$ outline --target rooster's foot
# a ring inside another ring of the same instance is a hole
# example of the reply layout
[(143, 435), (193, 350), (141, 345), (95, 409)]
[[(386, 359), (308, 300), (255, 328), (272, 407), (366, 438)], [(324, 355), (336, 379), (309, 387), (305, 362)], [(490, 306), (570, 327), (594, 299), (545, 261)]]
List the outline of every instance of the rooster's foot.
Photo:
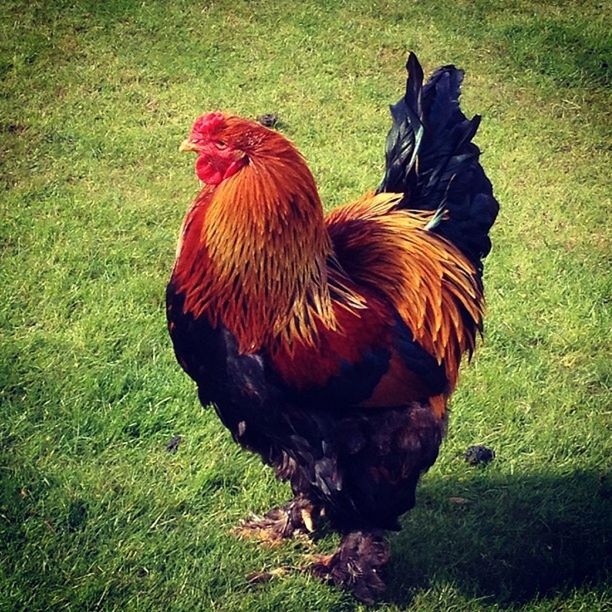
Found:
[(301, 495), (286, 504), (271, 510), (262, 517), (255, 515), (243, 521), (238, 527), (234, 529), (234, 533), (240, 537), (255, 539), (272, 546), (278, 545), (284, 539), (297, 536), (306, 536), (316, 530), (316, 524), (321, 514), (320, 509), (316, 508), (309, 500)]
[(377, 595), (381, 594), (385, 589), (385, 585), (379, 573), (389, 559), (389, 546), (380, 532), (364, 532), (359, 531), (348, 533), (343, 539), (340, 547), (333, 555), (317, 555), (309, 570), (319, 579), (331, 582), (351, 592), (358, 599), (369, 604), (373, 603)]

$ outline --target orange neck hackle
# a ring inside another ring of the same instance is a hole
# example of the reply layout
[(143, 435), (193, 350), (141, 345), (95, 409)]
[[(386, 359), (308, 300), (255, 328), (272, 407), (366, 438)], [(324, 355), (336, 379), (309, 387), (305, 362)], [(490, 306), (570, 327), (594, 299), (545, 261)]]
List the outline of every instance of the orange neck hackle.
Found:
[[(203, 189), (184, 225), (182, 247), (179, 252), (175, 269), (179, 287), (185, 294), (185, 311), (197, 316), (206, 315), (213, 325), (224, 324), (237, 339), (241, 352), (253, 352), (276, 341), (314, 343), (318, 320), (331, 329), (335, 323), (328, 281), (328, 260), (332, 255), (332, 245), (325, 227), (323, 212), (314, 179), (303, 158), (293, 145), (281, 135), (248, 122), (252, 142), (257, 144), (249, 153), (249, 161), (241, 170), (217, 186)], [(198, 232), (197, 241), (186, 236)]]

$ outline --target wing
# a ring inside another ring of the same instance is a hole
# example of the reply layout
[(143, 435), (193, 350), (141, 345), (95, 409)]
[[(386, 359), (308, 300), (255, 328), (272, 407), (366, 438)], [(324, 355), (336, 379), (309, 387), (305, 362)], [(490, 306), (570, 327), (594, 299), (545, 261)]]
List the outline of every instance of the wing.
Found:
[[(385, 302), (400, 322), (391, 328), (392, 337), (388, 342), (403, 349), (394, 353), (397, 372), (402, 366), (423, 378), (423, 370), (431, 370), (431, 362), (423, 354), (443, 368), (450, 392), (454, 389), (462, 355), (473, 351), (477, 334), (482, 328), (483, 300), (477, 270), (450, 242), (427, 229), (435, 213), (397, 209), (398, 194), (368, 194), (356, 202), (333, 211), (327, 218), (327, 224), (339, 263), (344, 273), (360, 290), (372, 292)], [(415, 346), (422, 350), (417, 355)]]
[(385, 407), (396, 406), (444, 392), (448, 385), (443, 367), (413, 339), (412, 333), (388, 302), (367, 289), (362, 293), (363, 307), (355, 310), (336, 302), (335, 306), (338, 325), (334, 330), (319, 328), (317, 342), (311, 345), (299, 343), (290, 348), (281, 345), (271, 352), (271, 367), (296, 403), (325, 406), (338, 410), (353, 407)]
[[(271, 352), (272, 368), (301, 401), (337, 406), (387, 407), (447, 394), (454, 389), (461, 356), (472, 351), (482, 318), (482, 298), (476, 270), (452, 244), (426, 229), (434, 213), (411, 211), (396, 208), (399, 195), (369, 194), (357, 202), (333, 211), (327, 218), (327, 226), (334, 245), (336, 260), (330, 267), (330, 284), (339, 286), (335, 307), (338, 324), (336, 329), (318, 328), (318, 342), (309, 347), (298, 343), (290, 347), (282, 346)], [(352, 293), (348, 306), (341, 298), (348, 292)]]

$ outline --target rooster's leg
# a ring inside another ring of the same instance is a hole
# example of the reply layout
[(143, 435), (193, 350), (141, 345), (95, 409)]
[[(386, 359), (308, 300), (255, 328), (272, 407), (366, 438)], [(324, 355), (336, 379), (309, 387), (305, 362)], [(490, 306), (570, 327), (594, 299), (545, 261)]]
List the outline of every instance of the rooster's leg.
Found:
[(310, 534), (316, 529), (317, 522), (321, 515), (321, 509), (316, 507), (312, 502), (305, 497), (300, 495), (284, 505), (270, 510), (262, 517), (254, 516), (243, 521), (239, 527), (234, 530), (236, 534), (242, 537), (257, 539), (273, 545), (279, 543), (285, 538), (289, 538), (297, 534)]
[(381, 531), (354, 531), (345, 535), (339, 548), (333, 555), (318, 555), (310, 569), (314, 575), (323, 580), (329, 581), (352, 592), (355, 597), (367, 603), (372, 603), (377, 595), (385, 591), (385, 585), (379, 573), (389, 560), (389, 545), (385, 540)]

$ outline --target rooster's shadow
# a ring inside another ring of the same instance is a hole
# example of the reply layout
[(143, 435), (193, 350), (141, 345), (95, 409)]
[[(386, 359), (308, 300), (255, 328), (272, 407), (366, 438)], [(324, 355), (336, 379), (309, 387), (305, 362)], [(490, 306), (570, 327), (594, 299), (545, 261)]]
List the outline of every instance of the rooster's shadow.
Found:
[(404, 518), (402, 532), (391, 538), (392, 558), (387, 575), (388, 588), (385, 599), (402, 607), (410, 604), (417, 590), (447, 586), (465, 596), (503, 605), (523, 604), (568, 592), (583, 585), (594, 588), (605, 584), (605, 573), (611, 569), (608, 548), (611, 523), (610, 501), (612, 480), (603, 473), (583, 472), (563, 477), (542, 475), (503, 477), (488, 474), (489, 468), (475, 469), (466, 481), (427, 475), (421, 485), (415, 509)]

